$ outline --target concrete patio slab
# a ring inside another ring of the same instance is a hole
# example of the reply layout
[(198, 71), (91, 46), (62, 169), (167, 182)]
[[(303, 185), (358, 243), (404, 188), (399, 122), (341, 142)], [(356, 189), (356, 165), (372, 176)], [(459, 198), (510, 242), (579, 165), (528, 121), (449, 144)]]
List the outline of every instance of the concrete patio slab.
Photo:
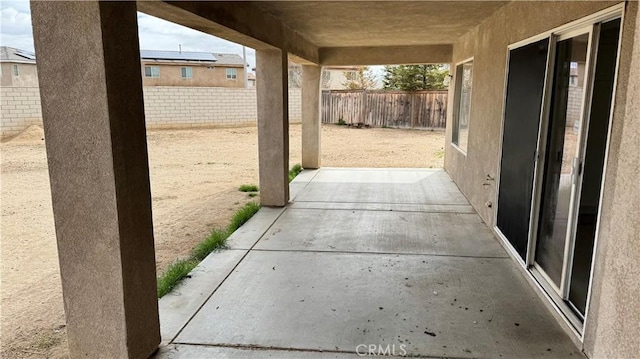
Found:
[(307, 183), (312, 181), (317, 174), (321, 172), (318, 168), (314, 170), (304, 170), (297, 175), (292, 182), (292, 183), (297, 182), (295, 183), (302, 182)]
[(343, 183), (347, 182), (370, 183), (414, 183), (423, 179), (427, 176), (435, 175), (445, 182), (453, 183), (444, 169), (440, 168), (351, 168), (325, 167), (317, 171), (317, 172), (312, 178), (312, 182), (339, 182)]
[(292, 202), (296, 199), (298, 195), (313, 179), (319, 172), (321, 170), (304, 170), (299, 173), (289, 185), (290, 195), (290, 202)]
[(357, 358), (361, 357), (353, 353), (339, 353), (331, 352), (309, 351), (272, 350), (261, 348), (236, 348), (194, 345), (184, 345), (172, 345), (162, 348), (156, 356), (158, 358), (181, 359), (206, 358), (229, 359), (275, 358), (288, 359), (306, 359), (310, 358), (329, 359)]
[(263, 235), (284, 211), (284, 208), (272, 208), (264, 207), (259, 210), (251, 219), (237, 230), (228, 238), (227, 243), (228, 247), (232, 249), (251, 249), (255, 244)]
[(487, 227), (477, 214), (441, 213), (314, 209), (294, 209), (288, 208), (271, 227), (256, 246), (255, 249), (363, 252), (380, 253), (454, 255), (461, 256), (504, 257), (508, 256)]
[(326, 170), (322, 169), (296, 198), (296, 202), (331, 202), (340, 203), (349, 202), (423, 204), (444, 204), (453, 205), (457, 204), (468, 205), (467, 200), (451, 180), (445, 171), (439, 169), (427, 170), (398, 170), (392, 171), (369, 169), (344, 169)]
[(260, 252), (252, 251), (177, 337), (175, 343), (232, 346), (240, 345), (305, 350), (331, 350), (353, 353), (359, 344), (404, 345), (408, 355), (498, 358), (567, 357), (580, 354), (508, 259), (459, 258), (455, 257), (356, 254), (304, 252)]
[(426, 358), (441, 357), (472, 358), (579, 358), (583, 356), (533, 290), (508, 256), (444, 171), (426, 170), (321, 169), (316, 171), (305, 171), (290, 184), (294, 198), (285, 209), (263, 208), (230, 238), (231, 250), (210, 255), (177, 290), (160, 301), (164, 345), (155, 357), (166, 358), (218, 357), (225, 358), (347, 358), (373, 349), (375, 354), (394, 354)]
[(291, 203), (296, 199), (298, 195), (308, 184), (308, 182), (295, 182), (295, 180), (289, 184), (290, 198), (290, 203)]
[(343, 202), (338, 203), (334, 202), (294, 202), (289, 203), (288, 209), (334, 209), (357, 210), (384, 211), (413, 212), (449, 213), (465, 213), (474, 214), (476, 213), (472, 206), (463, 204), (453, 205), (431, 204), (414, 204), (392, 203), (373, 203), (361, 202), (357, 203)]
[(189, 280), (181, 283), (169, 293), (158, 300), (161, 337), (163, 345), (169, 343), (188, 322), (191, 318), (214, 292), (240, 261), (247, 251), (229, 250), (210, 255), (195, 268), (191, 271)]

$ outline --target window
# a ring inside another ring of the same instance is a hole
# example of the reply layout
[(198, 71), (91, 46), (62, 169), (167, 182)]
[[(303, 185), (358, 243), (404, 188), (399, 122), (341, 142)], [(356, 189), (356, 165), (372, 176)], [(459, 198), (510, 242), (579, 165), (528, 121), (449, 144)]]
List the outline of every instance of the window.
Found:
[(160, 71), (159, 66), (145, 66), (145, 77), (154, 78), (159, 78), (160, 74)]
[(470, 114), (472, 86), (473, 70), (473, 60), (470, 60), (457, 66), (455, 76), (456, 76), (455, 95), (455, 110), (453, 124), (453, 135), (452, 142), (465, 153), (467, 152)]
[(15, 77), (19, 76), (19, 66), (16, 64), (14, 64), (13, 67), (13, 73)]
[(578, 85), (577, 77), (578, 76), (570, 75), (569, 80), (569, 85), (574, 87)]
[(192, 68), (190, 67), (181, 67), (181, 75), (183, 79), (190, 79), (193, 77), (192, 72)]
[(237, 69), (235, 68), (227, 68), (226, 71), (226, 78), (229, 80), (233, 80), (237, 79)]

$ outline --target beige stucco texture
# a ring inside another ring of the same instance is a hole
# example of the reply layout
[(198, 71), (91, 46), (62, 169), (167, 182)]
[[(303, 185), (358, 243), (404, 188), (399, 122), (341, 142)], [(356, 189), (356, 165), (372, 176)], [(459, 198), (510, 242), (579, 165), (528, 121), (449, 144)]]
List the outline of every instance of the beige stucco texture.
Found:
[[(637, 27), (637, 1), (625, 4), (618, 76), (609, 150), (606, 168), (600, 232), (598, 236), (590, 307), (585, 325), (584, 348), (586, 354), (594, 358), (612, 357), (631, 358), (640, 353), (640, 288), (638, 260), (640, 253), (638, 220), (640, 216), (638, 200), (639, 182), (638, 140), (640, 132), (638, 121), (638, 110), (640, 78), (637, 33), (634, 47), (634, 31)], [(497, 186), (496, 181), (499, 165), (507, 53), (509, 45), (548, 31), (617, 4), (613, 2), (513, 2), (501, 8), (481, 24), (459, 39), (453, 46), (453, 64), (473, 57), (474, 70), (468, 150), (466, 155), (452, 145), (452, 113), (448, 113), (445, 160), (446, 169), (487, 224), (493, 228)]]
[[(485, 185), (487, 176), (496, 179), (500, 158), (501, 127), (503, 114), (507, 50), (509, 45), (526, 39), (613, 5), (615, 3), (607, 2), (575, 3), (571, 2), (550, 3), (539, 2), (515, 2), (502, 8), (479, 26), (459, 39), (454, 45), (453, 56), (453, 64), (473, 57), (474, 74), (471, 104), (471, 118), (469, 126), (469, 142), (466, 156), (451, 145), (452, 133), (452, 113), (448, 113), (447, 134), (447, 150), (445, 156), (445, 167), (485, 221), (491, 226), (493, 225), (493, 209), (486, 206), (486, 202), (494, 202), (496, 197), (496, 182), (489, 181), (490, 185)], [(452, 102), (454, 97), (451, 91), (449, 98)]]
[(399, 1), (369, 2), (364, 6), (359, 2), (338, 2), (313, 1), (309, 2), (259, 2), (258, 6), (293, 28), (318, 47), (356, 47), (363, 46), (378, 47), (404, 45), (421, 45), (451, 43), (467, 32), (469, 28), (478, 25), (481, 21), (506, 3), (502, 1), (464, 1), (448, 2), (445, 7), (440, 1)]
[[(5, 86), (22, 87), (31, 87), (38, 86), (37, 70), (35, 64), (23, 63), (4, 62), (0, 64), (0, 74), (1, 72), (0, 86), (5, 87)], [(14, 66), (18, 66), (18, 74), (16, 75), (14, 71)]]
[[(235, 87), (244, 88), (244, 70), (242, 67), (210, 66), (191, 63), (162, 64), (151, 61), (143, 61), (141, 68), (143, 80), (143, 86), (158, 86), (211, 87)], [(145, 66), (158, 66), (159, 70), (160, 76), (156, 78), (145, 76)], [(182, 78), (182, 67), (186, 67), (191, 68), (192, 74), (192, 78)], [(227, 68), (232, 68), (236, 69), (236, 78), (227, 78)]]
[(640, 157), (638, 153), (640, 146), (640, 30), (640, 19), (637, 15), (638, 3), (629, 5), (626, 15), (621, 49), (617, 91), (602, 207), (601, 227), (597, 245), (596, 260), (594, 268), (590, 315), (585, 332), (584, 351), (593, 358), (637, 358), (640, 352), (640, 203)]
[(452, 56), (450, 44), (509, 2), (505, 1), (465, 1), (447, 2), (443, 1), (341, 2), (312, 1), (298, 2), (214, 2), (205, 4), (201, 2), (153, 2), (139, 1), (138, 6), (140, 11), (258, 49), (273, 48), (285, 49), (293, 59), (302, 63), (306, 61), (323, 65), (356, 65), (448, 62)]
[[(135, 3), (89, 2), (32, 2), (31, 6), (36, 50), (39, 56), (38, 67), (49, 172), (67, 327), (69, 351), (72, 358), (141, 358), (150, 356), (160, 342), (153, 233), (142, 85), (139, 73), (139, 53)], [(75, 39), (71, 52), (65, 45), (70, 38)], [(84, 53), (83, 62), (77, 61), (77, 53)]]

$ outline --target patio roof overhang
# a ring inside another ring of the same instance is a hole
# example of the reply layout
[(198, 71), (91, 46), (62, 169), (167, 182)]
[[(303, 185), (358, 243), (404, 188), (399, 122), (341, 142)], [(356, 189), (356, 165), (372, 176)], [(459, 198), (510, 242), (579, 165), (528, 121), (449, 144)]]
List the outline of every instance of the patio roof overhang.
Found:
[(292, 59), (297, 62), (327, 65), (359, 65), (425, 63), (445, 63), (451, 61), (453, 42), (507, 3), (509, 1), (399, 1), (395, 3), (370, 1), (328, 1), (204, 2), (138, 1), (138, 11), (257, 49), (277, 48), (287, 51)]
[[(637, 132), (637, 102), (640, 58), (638, 4), (630, 1), (616, 5), (608, 2), (513, 2), (508, 5), (478, 1), (458, 2), (386, 2), (384, 7), (375, 2), (269, 2), (185, 2), (31, 1), (34, 42), (38, 55), (38, 77), (49, 167), (51, 192), (71, 357), (147, 357), (156, 351), (162, 337), (158, 313), (151, 191), (138, 31), (137, 10), (255, 48), (258, 80), (256, 86), (260, 202), (265, 208), (289, 206), (291, 188), (289, 184), (289, 122), (288, 59), (302, 60), (301, 109), (301, 164), (304, 169), (321, 168), (321, 65), (453, 62), (451, 50), (456, 43), (455, 61), (477, 55), (476, 100), (477, 146), (474, 155), (451, 166), (462, 184), (495, 172), (500, 164), (499, 146), (504, 107), (506, 61), (497, 54), (507, 55), (508, 45), (615, 5), (624, 8), (625, 21), (620, 42), (619, 71), (611, 129), (611, 158), (607, 159), (607, 186), (601, 186), (603, 232), (597, 236), (599, 256), (593, 256), (594, 299), (583, 337), (571, 336), (579, 347), (598, 356), (637, 352), (637, 329), (625, 319), (638, 316), (633, 276), (618, 278), (617, 274), (637, 271), (637, 256), (632, 255), (638, 227), (624, 220), (637, 212), (625, 199), (637, 197)], [(488, 191), (479, 179), (469, 193), (476, 209), (487, 207), (485, 219), (489, 218), (497, 191)], [(555, 304), (547, 304), (567, 331), (572, 331)], [(527, 277), (541, 299), (547, 295), (532, 276)], [(611, 219), (623, 218), (614, 227)], [(612, 258), (622, 264), (609, 266)], [(519, 338), (528, 342), (530, 334)]]

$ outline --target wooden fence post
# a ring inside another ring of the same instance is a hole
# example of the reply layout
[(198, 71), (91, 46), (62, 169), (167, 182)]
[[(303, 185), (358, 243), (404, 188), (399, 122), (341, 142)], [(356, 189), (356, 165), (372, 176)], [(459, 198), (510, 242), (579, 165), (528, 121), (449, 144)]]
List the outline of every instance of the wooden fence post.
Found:
[(366, 99), (367, 93), (366, 89), (363, 89), (361, 95), (361, 99), (360, 104), (361, 102), (360, 115), (360, 120), (357, 122), (360, 122), (365, 123), (366, 121), (366, 116), (365, 118), (366, 110)]
[(419, 110), (416, 105), (416, 99), (417, 95), (416, 92), (411, 92), (410, 95), (411, 101), (410, 126), (412, 129), (416, 127), (417, 123), (418, 116)]

